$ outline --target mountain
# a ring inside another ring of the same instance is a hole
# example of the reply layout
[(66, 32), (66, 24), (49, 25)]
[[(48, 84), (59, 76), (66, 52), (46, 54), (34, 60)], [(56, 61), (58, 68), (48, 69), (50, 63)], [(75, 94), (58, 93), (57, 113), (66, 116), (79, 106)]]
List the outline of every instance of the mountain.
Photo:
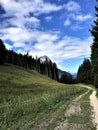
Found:
[(60, 69), (58, 69), (59, 78), (61, 78), (62, 75), (72, 76), (69, 72), (63, 71)]
[[(58, 76), (60, 80), (61, 78), (62, 77), (60, 76), (65, 75), (69, 77), (72, 77), (72, 79), (76, 79), (77, 75), (76, 73), (71, 74), (71, 73), (64, 71), (62, 71), (62, 70), (58, 68)], [(45, 56), (41, 56), (40, 59), (40, 60), (43, 64), (45, 61), (50, 62), (51, 61), (52, 62), (50, 58), (48, 56), (44, 55)]]
[(74, 79), (78, 78), (77, 77), (77, 73), (72, 73), (73, 80)]
[[(58, 71), (59, 79), (60, 79), (62, 75), (72, 76), (74, 78), (77, 76), (75, 74), (71, 75), (69, 72), (63, 71), (60, 69), (58, 69)], [(45, 62), (47, 59), (47, 62), (51, 62), (50, 61), (52, 62), (50, 58), (47, 56), (45, 55), (40, 57), (41, 62)]]
[(46, 62), (44, 61), (50, 62), (51, 60), (48, 56), (44, 55), (45, 56), (41, 56), (40, 59), (41, 62)]

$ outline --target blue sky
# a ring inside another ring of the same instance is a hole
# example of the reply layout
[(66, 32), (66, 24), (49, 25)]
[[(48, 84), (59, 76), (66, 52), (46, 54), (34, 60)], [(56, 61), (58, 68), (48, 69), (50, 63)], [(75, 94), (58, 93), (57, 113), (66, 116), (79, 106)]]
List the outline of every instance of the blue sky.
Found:
[(35, 56), (41, 56), (46, 55), (54, 62), (56, 62), (58, 67), (63, 70), (71, 72), (77, 72), (79, 66), (83, 61), (84, 58), (89, 58), (90, 56), (91, 51), (90, 47), (92, 43), (92, 38), (90, 33), (89, 30), (93, 24), (93, 21), (95, 17), (95, 12), (94, 7), (96, 4), (95, 0), (0, 0), (0, 38), (4, 41), (4, 45), (5, 43), (7, 49), (12, 49), (17, 52), (20, 53), (24, 54), (28, 51), (30, 55)]

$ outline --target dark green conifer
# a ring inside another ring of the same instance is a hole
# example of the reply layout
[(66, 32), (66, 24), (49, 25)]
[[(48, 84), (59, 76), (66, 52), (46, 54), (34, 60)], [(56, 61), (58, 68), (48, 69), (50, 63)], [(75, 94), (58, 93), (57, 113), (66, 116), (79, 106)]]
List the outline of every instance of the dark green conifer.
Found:
[(6, 55), (6, 50), (5, 45), (4, 45), (2, 40), (0, 38), (0, 63), (1, 65), (4, 64)]
[[(93, 42), (91, 48), (91, 56), (92, 70), (93, 74), (92, 72), (93, 76), (92, 75), (94, 82), (93, 80), (94, 85), (98, 88), (98, 3), (97, 4), (96, 8), (95, 6), (96, 14), (96, 18), (94, 22), (94, 26), (92, 28), (91, 33), (93, 37)], [(97, 1), (97, 3), (98, 1), (98, 0)]]

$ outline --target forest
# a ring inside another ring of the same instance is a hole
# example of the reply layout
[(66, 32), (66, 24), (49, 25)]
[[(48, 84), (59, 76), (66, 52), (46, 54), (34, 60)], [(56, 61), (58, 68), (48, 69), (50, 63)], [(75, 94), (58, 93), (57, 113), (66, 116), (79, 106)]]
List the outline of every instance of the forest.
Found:
[(1, 65), (5, 63), (11, 64), (13, 65), (17, 65), (23, 67), (27, 69), (32, 69), (38, 72), (51, 78), (58, 81), (58, 72), (57, 65), (50, 60), (49, 62), (47, 58), (46, 57), (45, 61), (41, 61), (41, 59), (36, 56), (36, 58), (31, 58), (33, 57), (29, 55), (29, 53), (22, 55), (24, 54), (19, 54), (15, 52), (12, 50), (7, 50), (2, 40), (0, 40), (0, 60), (1, 58), (0, 63)]
[(7, 50), (2, 40), (0, 40), (0, 60), (1, 58), (0, 63), (1, 65), (5, 63), (7, 64), (21, 66), (19, 67), (24, 67), (24, 68), (36, 71), (43, 75), (50, 77), (50, 78), (59, 82), (69, 84), (76, 83), (76, 79), (73, 78), (71, 74), (65, 71), (60, 70), (57, 66), (55, 62), (54, 64), (47, 56), (39, 57), (35, 56), (37, 57), (35, 58), (30, 55), (29, 54), (28, 52), (25, 54), (24, 55), (20, 53), (19, 54), (15, 52), (12, 50)]
[(90, 30), (91, 34), (93, 38), (93, 42), (91, 46), (91, 55), (90, 60), (88, 59), (84, 59), (83, 63), (80, 65), (78, 71), (77, 76), (78, 82), (80, 82), (88, 84), (93, 84), (97, 89), (98, 87), (98, 6), (95, 6), (96, 14), (96, 19), (94, 21), (94, 25), (92, 26), (92, 30)]

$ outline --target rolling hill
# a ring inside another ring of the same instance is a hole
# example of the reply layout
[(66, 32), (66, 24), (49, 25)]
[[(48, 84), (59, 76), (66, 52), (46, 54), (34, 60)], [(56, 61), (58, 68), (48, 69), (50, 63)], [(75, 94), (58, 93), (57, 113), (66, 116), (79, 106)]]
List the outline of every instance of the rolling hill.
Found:
[[(17, 66), (9, 65), (3, 65), (5, 66), (0, 66), (0, 129), (3, 130), (30, 130), (36, 128), (37, 123), (45, 119), (50, 118), (53, 113), (55, 113), (55, 119), (54, 121), (47, 124), (47, 129), (51, 127), (51, 124), (55, 124), (56, 121), (60, 119), (61, 115), (61, 112), (65, 110), (66, 109), (66, 105), (73, 99), (79, 95), (85, 92), (86, 89), (84, 88), (79, 87), (79, 85), (67, 85), (61, 84), (53, 80), (38, 73), (34, 71), (27, 70), (23, 68)], [(55, 112), (60, 108), (61, 109), (59, 112)]]

